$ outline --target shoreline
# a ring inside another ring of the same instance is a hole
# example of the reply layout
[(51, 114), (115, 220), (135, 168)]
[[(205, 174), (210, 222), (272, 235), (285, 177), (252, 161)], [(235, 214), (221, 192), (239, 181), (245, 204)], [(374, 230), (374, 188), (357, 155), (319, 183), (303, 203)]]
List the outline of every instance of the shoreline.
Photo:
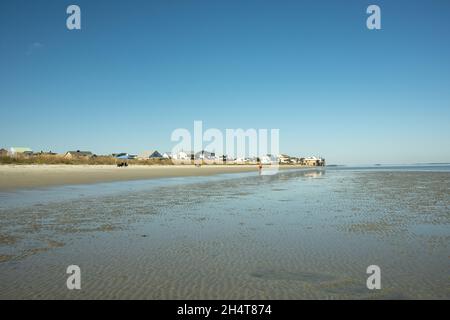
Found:
[[(0, 192), (13, 191), (17, 189), (23, 189), (55, 186), (85, 184), (92, 184), (106, 182), (142, 180), (175, 177), (206, 176), (219, 174), (249, 172), (258, 170), (256, 165), (204, 165), (200, 167), (196, 167), (193, 165), (157, 165), (153, 166), (137, 165), (131, 165), (125, 168), (121, 168), (114, 165), (0, 165)], [(291, 165), (279, 166), (280, 170), (305, 168), (310, 169), (316, 167)]]

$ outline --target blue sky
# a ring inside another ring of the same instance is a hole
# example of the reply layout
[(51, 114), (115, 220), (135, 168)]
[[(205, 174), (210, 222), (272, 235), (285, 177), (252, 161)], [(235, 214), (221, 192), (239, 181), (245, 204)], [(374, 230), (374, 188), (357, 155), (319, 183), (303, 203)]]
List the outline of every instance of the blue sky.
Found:
[[(171, 132), (177, 128), (193, 129), (193, 120), (202, 120), (204, 128), (280, 128), (280, 151), (294, 155), (322, 155), (331, 163), (341, 164), (450, 162), (450, 2), (445, 0), (423, 1), (255, 1), (251, 0), (93, 1), (39, 1), (8, 0), (0, 2), (0, 147), (28, 146), (36, 150), (66, 151), (70, 149), (85, 149), (100, 153), (127, 151), (134, 154), (147, 149), (170, 150), (175, 143), (170, 141)], [(66, 7), (78, 3), (82, 12), (82, 31), (69, 31), (66, 27)], [(366, 28), (366, 9), (371, 3), (381, 6), (382, 30), (371, 31)]]

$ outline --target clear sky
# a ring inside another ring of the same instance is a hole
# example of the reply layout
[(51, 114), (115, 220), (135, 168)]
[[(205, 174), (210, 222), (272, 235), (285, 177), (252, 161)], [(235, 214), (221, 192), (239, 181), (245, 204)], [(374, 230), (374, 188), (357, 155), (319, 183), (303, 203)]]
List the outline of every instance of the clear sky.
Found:
[[(62, 152), (72, 149), (90, 150), (100, 154), (124, 151), (134, 153), (150, 149), (168, 151), (174, 146), (169, 137), (175, 128), (193, 129), (193, 120), (202, 120), (205, 128), (280, 128), (280, 151), (294, 155), (316, 155), (325, 157), (329, 163), (345, 164), (439, 162), (450, 162), (450, 0), (396, 1), (205, 0), (113, 1), (58, 0), (38, 1), (0, 0), (0, 147), (27, 146), (37, 151), (48, 150)], [(66, 28), (66, 9), (71, 3), (81, 6), (82, 30), (70, 31)], [(374, 3), (381, 7), (382, 29), (373, 31), (366, 29), (366, 7)]]

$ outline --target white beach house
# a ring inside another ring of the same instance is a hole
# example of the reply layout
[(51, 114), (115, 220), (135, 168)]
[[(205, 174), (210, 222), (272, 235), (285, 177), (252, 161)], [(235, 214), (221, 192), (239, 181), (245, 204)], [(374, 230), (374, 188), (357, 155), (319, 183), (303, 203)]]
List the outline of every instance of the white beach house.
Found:
[(324, 158), (312, 156), (313, 157), (310, 157), (304, 158), (303, 163), (304, 165), (313, 166), (325, 166), (325, 160)]
[(182, 151), (180, 151), (173, 154), (172, 155), (172, 159), (177, 160), (189, 160), (191, 159), (191, 155), (186, 152)]

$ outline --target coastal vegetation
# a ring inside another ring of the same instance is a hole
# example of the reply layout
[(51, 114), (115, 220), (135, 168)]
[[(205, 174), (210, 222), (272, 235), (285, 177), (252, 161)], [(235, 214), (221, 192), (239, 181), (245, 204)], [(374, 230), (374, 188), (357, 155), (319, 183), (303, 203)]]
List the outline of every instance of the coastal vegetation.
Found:
[[(49, 164), (86, 165), (115, 165), (119, 162), (115, 157), (109, 156), (81, 157), (76, 157), (68, 158), (61, 155), (44, 155), (37, 154), (32, 156), (22, 155), (10, 156), (6, 155), (0, 156), (0, 164), (28, 165), (33, 164)], [(136, 160), (127, 160), (128, 164), (151, 165), (169, 165), (173, 163), (170, 159), (150, 159), (140, 160), (134, 159)]]

